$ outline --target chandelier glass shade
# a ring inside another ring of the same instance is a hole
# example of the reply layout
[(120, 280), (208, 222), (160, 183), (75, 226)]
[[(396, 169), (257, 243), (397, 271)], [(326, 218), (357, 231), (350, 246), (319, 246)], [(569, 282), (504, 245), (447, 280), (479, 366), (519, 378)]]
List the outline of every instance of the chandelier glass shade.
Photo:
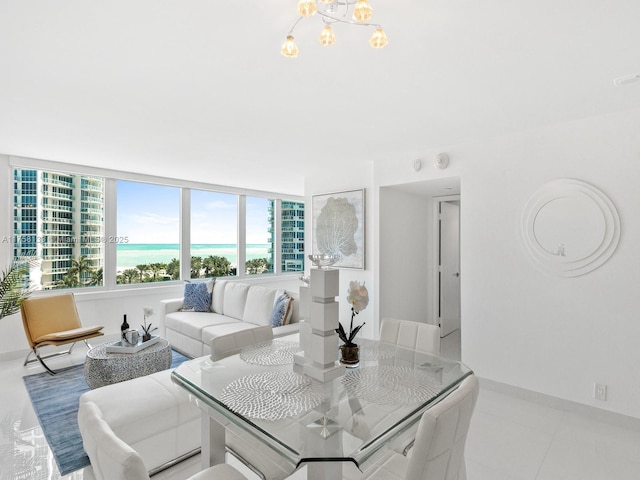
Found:
[(324, 25), (318, 36), (320, 44), (327, 47), (336, 44), (336, 37), (333, 26), (337, 24), (352, 25), (375, 28), (369, 40), (370, 47), (378, 49), (383, 48), (389, 43), (385, 33), (380, 24), (369, 23), (372, 17), (373, 10), (368, 0), (298, 0), (297, 7), (298, 18), (289, 32), (280, 52), (286, 57), (293, 58), (297, 56), (299, 51), (294, 38), (293, 33), (300, 20), (314, 16), (319, 16)]

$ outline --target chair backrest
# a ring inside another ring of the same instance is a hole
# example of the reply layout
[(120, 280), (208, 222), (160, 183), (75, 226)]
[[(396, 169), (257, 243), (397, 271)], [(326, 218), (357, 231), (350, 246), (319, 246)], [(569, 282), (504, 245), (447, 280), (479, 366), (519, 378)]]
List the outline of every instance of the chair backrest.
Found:
[(440, 354), (440, 329), (438, 326), (424, 323), (406, 320), (387, 318), (383, 318), (381, 323), (380, 332), (380, 341), (386, 343), (408, 348), (421, 352), (436, 354)]
[(97, 480), (149, 480), (149, 476), (141, 456), (131, 447), (117, 436), (112, 430), (102, 416), (100, 408), (93, 402), (80, 403), (78, 414), (78, 425), (83, 441), (83, 447), (90, 460), (93, 474)]
[(464, 451), (471, 418), (477, 400), (479, 389), (477, 376), (471, 375), (464, 380), (457, 389), (423, 414), (419, 424), (413, 449), (407, 468), (406, 480), (466, 480), (466, 473), (464, 458)]
[(24, 299), (21, 308), (21, 312), (25, 333), (30, 346), (33, 347), (37, 339), (48, 334), (71, 330), (82, 327), (78, 314), (73, 294), (67, 293), (59, 295)]
[(252, 328), (214, 337), (210, 342), (211, 352), (211, 360), (216, 361), (231, 355), (237, 354), (245, 347), (259, 343), (266, 342), (274, 339), (272, 326), (262, 326), (260, 327)]

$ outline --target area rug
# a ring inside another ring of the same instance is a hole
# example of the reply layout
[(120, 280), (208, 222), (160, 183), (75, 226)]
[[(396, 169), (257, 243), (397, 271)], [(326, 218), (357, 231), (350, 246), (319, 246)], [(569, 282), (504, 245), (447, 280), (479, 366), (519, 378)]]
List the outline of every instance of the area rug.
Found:
[[(57, 374), (53, 376), (46, 372), (25, 376), (23, 379), (34, 409), (58, 467), (61, 477), (90, 464), (89, 459), (83, 449), (82, 441), (77, 422), (77, 415), (80, 394), (90, 390), (85, 380), (82, 364), (58, 370)], [(175, 368), (188, 358), (175, 351), (171, 351), (173, 355), (171, 368)]]

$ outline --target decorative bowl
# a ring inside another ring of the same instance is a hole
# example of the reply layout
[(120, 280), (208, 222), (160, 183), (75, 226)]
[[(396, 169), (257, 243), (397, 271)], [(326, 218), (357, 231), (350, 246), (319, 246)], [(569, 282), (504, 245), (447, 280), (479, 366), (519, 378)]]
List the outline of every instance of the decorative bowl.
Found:
[(331, 266), (341, 259), (341, 255), (319, 254), (311, 254), (307, 256), (311, 261), (315, 267), (320, 268), (327, 267)]

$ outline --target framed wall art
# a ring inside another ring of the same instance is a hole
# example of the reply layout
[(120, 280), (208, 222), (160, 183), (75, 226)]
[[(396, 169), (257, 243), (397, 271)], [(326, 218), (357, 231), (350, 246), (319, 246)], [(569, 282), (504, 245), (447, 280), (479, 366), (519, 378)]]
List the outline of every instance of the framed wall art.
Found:
[(312, 196), (312, 249), (314, 254), (338, 255), (341, 259), (335, 263), (333, 267), (361, 269), (365, 269), (365, 189), (355, 190)]

